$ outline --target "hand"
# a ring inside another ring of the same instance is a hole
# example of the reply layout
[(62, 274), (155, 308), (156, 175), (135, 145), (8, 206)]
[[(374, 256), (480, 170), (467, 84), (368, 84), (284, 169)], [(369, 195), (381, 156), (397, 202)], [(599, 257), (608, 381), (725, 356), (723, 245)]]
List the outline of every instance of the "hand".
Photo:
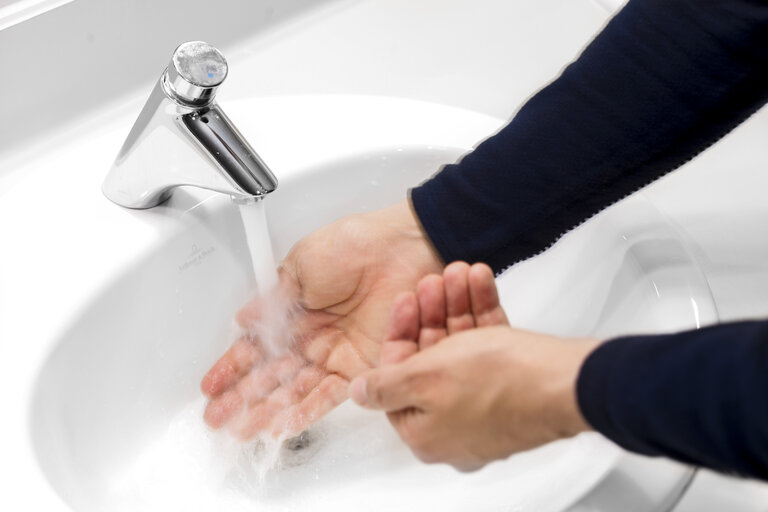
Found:
[(453, 334), (478, 327), (498, 325), (509, 325), (506, 315), (501, 305), (495, 284), (493, 270), (484, 263), (470, 265), (461, 261), (455, 261), (446, 266), (442, 275), (430, 274), (419, 281), (415, 291), (402, 292), (395, 298), (381, 351), (381, 366), (397, 363)]
[[(321, 229), (297, 243), (280, 268), (281, 290), (291, 305), (288, 309), (290, 332), (284, 334), (281, 345), (285, 347), (291, 338), (290, 352), (275, 357), (258, 339), (240, 338), (204, 377), (201, 387), (210, 400), (205, 413), (205, 421), (214, 428), (227, 427), (241, 439), (250, 439), (263, 432), (268, 432), (277, 437), (295, 435), (346, 399), (349, 381), (361, 372), (378, 365), (380, 347), (389, 310), (396, 293), (414, 288), (421, 276), (441, 270), (442, 265), (424, 235), (406, 201), (387, 209), (345, 218)], [(247, 329), (256, 325), (275, 297), (251, 302), (237, 315), (238, 322)]]
[(582, 361), (599, 343), (592, 339), (564, 339), (521, 331), (502, 325), (470, 329), (453, 335), (399, 363), (366, 372), (352, 382), (349, 392), (354, 401), (365, 407), (387, 411), (390, 421), (406, 444), (422, 461), (448, 463), (461, 470), (475, 470), (492, 461), (591, 429), (581, 415), (576, 401), (575, 384)]

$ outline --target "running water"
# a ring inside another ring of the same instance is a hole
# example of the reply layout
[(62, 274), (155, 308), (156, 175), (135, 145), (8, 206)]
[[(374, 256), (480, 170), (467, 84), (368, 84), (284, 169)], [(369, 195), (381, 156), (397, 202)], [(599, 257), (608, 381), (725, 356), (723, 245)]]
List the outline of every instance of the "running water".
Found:
[(254, 270), (258, 294), (260, 298), (270, 297), (262, 302), (259, 318), (248, 326), (248, 334), (251, 339), (258, 340), (261, 347), (265, 349), (268, 356), (272, 359), (286, 355), (291, 342), (290, 326), (298, 311), (290, 302), (289, 298), (284, 296), (277, 291), (278, 278), (265, 211), (264, 200), (239, 206)]
[(246, 238), (252, 261), (259, 295), (264, 297), (277, 285), (278, 279), (266, 217), (266, 213), (263, 199), (252, 203), (243, 204), (239, 207), (245, 230)]
[[(287, 297), (283, 296), (277, 289), (279, 279), (274, 258), (263, 199), (256, 202), (239, 205), (245, 231), (246, 239), (252, 261), (259, 298), (269, 298), (262, 302), (259, 318), (247, 326), (248, 336), (263, 348), (267, 359), (258, 364), (261, 368), (275, 360), (290, 358), (289, 348), (292, 341), (291, 332), (291, 322), (295, 319), (296, 309)], [(259, 480), (263, 481), (266, 472), (278, 466), (280, 462), (280, 452), (285, 436), (274, 440), (268, 436), (260, 436), (257, 441), (261, 457), (250, 461), (258, 473)], [(293, 374), (278, 376), (281, 385), (289, 385)]]

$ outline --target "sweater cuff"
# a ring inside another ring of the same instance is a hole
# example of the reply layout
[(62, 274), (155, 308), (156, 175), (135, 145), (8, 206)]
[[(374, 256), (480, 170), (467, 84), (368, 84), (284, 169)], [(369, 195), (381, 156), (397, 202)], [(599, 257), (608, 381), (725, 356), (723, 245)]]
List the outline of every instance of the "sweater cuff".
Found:
[(619, 341), (614, 339), (606, 342), (596, 348), (583, 362), (577, 379), (576, 390), (578, 405), (584, 418), (593, 429), (604, 434), (615, 429), (613, 422), (610, 416), (609, 409), (605, 406), (608, 402), (608, 390), (612, 388), (611, 383), (611, 362), (615, 357), (615, 346)]
[(410, 202), (412, 209), (426, 236), (439, 256), (446, 265), (461, 258), (450, 249), (457, 244), (450, 242), (444, 238), (449, 235), (450, 231), (449, 226), (445, 226), (440, 214), (437, 206), (431, 196), (428, 185), (433, 181), (431, 180), (418, 187), (413, 188), (409, 192)]

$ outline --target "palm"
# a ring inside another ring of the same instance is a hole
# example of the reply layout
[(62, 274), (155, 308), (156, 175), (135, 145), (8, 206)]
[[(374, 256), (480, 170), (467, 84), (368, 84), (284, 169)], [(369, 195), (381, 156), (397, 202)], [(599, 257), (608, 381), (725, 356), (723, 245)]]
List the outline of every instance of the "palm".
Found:
[[(203, 390), (211, 399), (205, 414), (206, 421), (215, 428), (226, 425), (240, 438), (249, 439), (265, 431), (277, 436), (297, 434), (346, 399), (349, 381), (363, 371), (378, 365), (380, 347), (392, 301), (400, 291), (413, 289), (420, 278), (430, 272), (439, 271), (440, 265), (431, 254), (423, 238), (413, 236), (382, 220), (390, 218), (377, 212), (344, 219), (318, 231), (298, 243), (287, 257), (281, 269), (281, 293), (289, 307), (275, 306), (279, 302), (275, 296), (251, 302), (238, 313), (238, 322), (252, 334), (237, 341), (210, 370), (201, 383)], [(261, 321), (287, 312), (284, 331), (264, 330), (271, 323)]]

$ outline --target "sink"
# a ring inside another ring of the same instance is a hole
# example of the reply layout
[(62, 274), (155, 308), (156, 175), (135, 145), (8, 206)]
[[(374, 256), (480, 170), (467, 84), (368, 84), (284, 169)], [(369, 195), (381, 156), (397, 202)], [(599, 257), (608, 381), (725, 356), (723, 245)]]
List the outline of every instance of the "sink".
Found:
[[(596, 434), (586, 434), (497, 462), (473, 474), (461, 474), (448, 467), (423, 465), (403, 446), (383, 416), (345, 404), (309, 430), (300, 446), (283, 447), (277, 468), (264, 463), (269, 447), (240, 445), (203, 427), (199, 382), (205, 372), (235, 338), (234, 313), (256, 290), (240, 213), (228, 199), (201, 190), (181, 189), (164, 206), (141, 212), (120, 209), (99, 195), (98, 182), (107, 168), (109, 151), (102, 151), (81, 178), (89, 212), (76, 212), (58, 222), (85, 222), (98, 237), (87, 257), (74, 250), (48, 261), (42, 275), (61, 275), (74, 264), (86, 275), (69, 301), (62, 300), (52, 327), (36, 335), (37, 357), (17, 374), (24, 425), (11, 433), (24, 432), (18, 453), (35, 461), (34, 469), (24, 469), (25, 489), (47, 489), (61, 510), (93, 511), (142, 510), (380, 510), (479, 510), (550, 511), (579, 510), (580, 502), (602, 511), (594, 497), (607, 492), (605, 482), (631, 465), (643, 464), (656, 474), (651, 491), (635, 492), (633, 510), (657, 510), (660, 503), (672, 503), (691, 476), (689, 467), (629, 455)], [(504, 121), (455, 108), (390, 98), (335, 96), (313, 97), (294, 96), (225, 103), (228, 114), (278, 176), (281, 185), (265, 202), (276, 259), (282, 258), (294, 242), (320, 226), (347, 214), (380, 208), (403, 198), (407, 189), (459, 157)], [(691, 328), (716, 321), (717, 313), (706, 283), (682, 236), (649, 199), (640, 195), (622, 201), (573, 231), (541, 256), (513, 267), (499, 281), (502, 301), (513, 325), (562, 335), (610, 335)], [(132, 119), (126, 115), (102, 134), (103, 145), (116, 150)], [(71, 146), (58, 156), (58, 162), (77, 162), (83, 148)]]

